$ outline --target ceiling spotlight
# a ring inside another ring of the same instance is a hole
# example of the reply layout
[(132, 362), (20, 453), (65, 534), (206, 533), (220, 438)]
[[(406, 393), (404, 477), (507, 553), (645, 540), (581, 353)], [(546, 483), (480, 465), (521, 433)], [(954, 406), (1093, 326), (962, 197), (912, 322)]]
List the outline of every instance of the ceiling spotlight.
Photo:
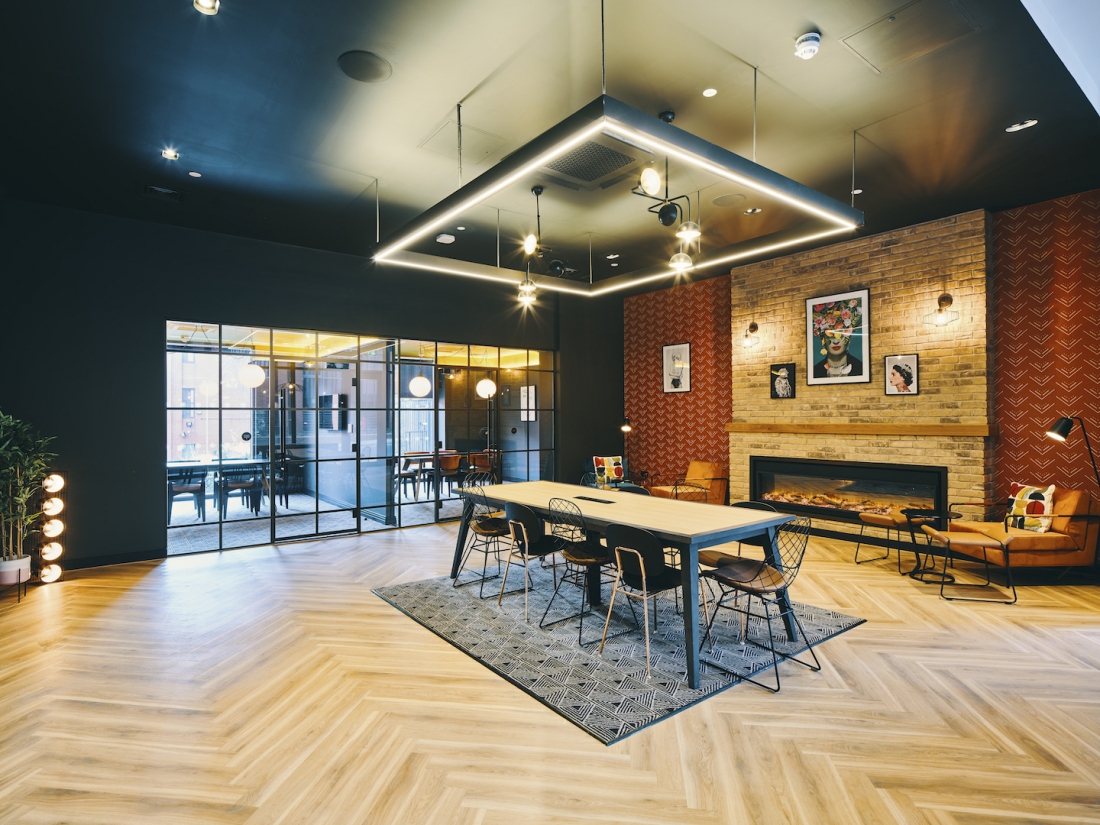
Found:
[(862, 194), (864, 190), (861, 188), (857, 188), (850, 191), (852, 195), (857, 195)]
[(523, 251), (524, 249), (524, 254), (529, 256), (534, 254), (538, 248), (538, 240), (537, 236), (533, 234), (529, 234), (524, 240)]
[(194, 8), (204, 15), (213, 15), (217, 14), (220, 8), (220, 0), (193, 0)]
[(465, 231), (466, 227), (464, 226), (458, 226), (455, 228), (459, 231)]
[(450, 245), (454, 243), (456, 239), (454, 235), (446, 233), (440, 233), (435, 239), (437, 243)]
[(649, 195), (656, 195), (660, 192), (661, 186), (661, 182), (660, 175), (657, 170), (651, 167), (646, 167), (641, 173), (639, 180), (639, 185), (644, 192)]
[(174, 161), (179, 159), (179, 155), (178, 151), (173, 148), (164, 148), (161, 153), (163, 158)]
[(613, 254), (609, 254), (605, 257), (609, 260), (614, 260), (620, 257), (620, 253), (611, 253)]
[(683, 272), (692, 266), (692, 260), (690, 256), (683, 252), (675, 253), (670, 260), (670, 266), (677, 272)]
[(666, 202), (658, 211), (659, 222), (664, 226), (672, 226), (677, 220), (679, 216), (679, 212), (678, 208), (674, 203)]
[(553, 276), (560, 277), (565, 274), (565, 265), (560, 259), (553, 259), (548, 266), (548, 273)]
[(1027, 129), (1037, 125), (1038, 120), (1034, 119), (1030, 119), (1016, 123), (1006, 128), (1005, 131), (1009, 133), (1013, 133)]
[(203, 175), (199, 172), (195, 171), (190, 171), (189, 170), (188, 175), (194, 178), (201, 178), (202, 176)]
[(612, 267), (618, 267), (619, 265), (618, 263), (614, 262), (609, 265)]
[(809, 32), (798, 37), (795, 42), (795, 48), (794, 55), (802, 59), (808, 60), (815, 56), (819, 50), (821, 41), (821, 35), (817, 32)]
[(693, 241), (701, 236), (701, 231), (699, 225), (692, 221), (686, 221), (680, 225), (675, 236), (686, 242)]
[(703, 96), (708, 98), (713, 97), (717, 94), (717, 90), (713, 88), (707, 88), (702, 92)]
[(748, 209), (743, 213), (746, 215), (753, 215), (761, 213), (762, 209), (758, 207), (753, 207)]

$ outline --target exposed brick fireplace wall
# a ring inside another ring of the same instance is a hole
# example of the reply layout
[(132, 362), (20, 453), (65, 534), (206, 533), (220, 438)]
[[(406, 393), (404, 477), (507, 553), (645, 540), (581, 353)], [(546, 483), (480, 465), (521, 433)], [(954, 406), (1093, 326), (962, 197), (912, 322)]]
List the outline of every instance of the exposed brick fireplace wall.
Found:
[[(754, 318), (760, 325), (760, 346), (747, 349), (737, 346), (732, 355), (732, 421), (747, 425), (776, 423), (817, 425), (886, 424), (908, 427), (946, 425), (987, 425), (991, 422), (990, 365), (987, 320), (987, 213), (977, 211), (738, 268), (731, 273), (731, 334), (736, 340)], [(987, 439), (979, 435), (923, 434), (909, 431), (894, 435), (731, 432), (729, 438), (732, 501), (749, 496), (748, 455), (762, 455), (944, 466), (949, 467), (949, 501), (982, 500), (992, 492), (992, 458)], [(860, 289), (869, 289), (871, 311), (870, 384), (806, 385), (805, 298)], [(919, 357), (919, 396), (885, 396), (883, 356), (918, 353)], [(798, 365), (796, 399), (770, 399), (770, 364), (794, 361)], [(952, 295), (961, 321), (942, 328), (924, 324), (922, 318), (936, 308), (936, 298), (946, 288)]]
[(1085, 489), (1100, 495), (1079, 429), (1063, 445), (1046, 438), (1043, 431), (1060, 415), (1079, 415), (1086, 420), (1095, 451), (1100, 448), (1100, 214), (1100, 189), (996, 214), (993, 220), (993, 262), (995, 277), (995, 380), (993, 390), (1000, 435), (995, 448), (997, 498), (1006, 498), (1008, 485), (1014, 481)]
[[(719, 277), (625, 299), (624, 304), (625, 384), (625, 411), (635, 428), (628, 441), (630, 467), (661, 473), (660, 481), (671, 484), (692, 459), (714, 461), (725, 467), (729, 456), (725, 425), (729, 421), (731, 386), (731, 345), (729, 319), (730, 278)], [(665, 394), (662, 388), (662, 348), (665, 344), (691, 342), (691, 393)]]

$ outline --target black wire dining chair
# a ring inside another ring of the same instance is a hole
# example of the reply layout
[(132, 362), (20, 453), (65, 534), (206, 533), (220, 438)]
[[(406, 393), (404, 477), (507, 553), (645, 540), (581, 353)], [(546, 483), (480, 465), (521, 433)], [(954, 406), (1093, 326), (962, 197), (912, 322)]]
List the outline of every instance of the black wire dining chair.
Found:
[[(507, 520), (500, 516), (500, 512), (488, 503), (484, 490), (478, 486), (467, 486), (464, 490), (464, 495), (473, 503), (470, 524), (470, 539), (453, 584), (455, 588), (480, 583), (479, 599), (491, 598), (492, 593), (487, 597), (484, 592), (485, 582), (500, 576), (500, 539), (507, 535), (509, 531)], [(483, 556), (483, 563), (480, 576), (460, 583), (461, 574), (471, 555), (479, 551)], [(492, 576), (488, 575), (488, 562), (491, 556), (495, 558), (497, 570)]]
[[(583, 627), (584, 617), (591, 614), (591, 607), (588, 603), (588, 576), (591, 568), (611, 564), (612, 560), (606, 549), (598, 541), (590, 539), (582, 512), (575, 503), (561, 498), (552, 498), (549, 503), (550, 536), (558, 542), (560, 553), (566, 565), (540, 621), (541, 629), (579, 618), (578, 635), (578, 645), (594, 644), (595, 638), (586, 644), (583, 640)], [(547, 622), (547, 617), (555, 600), (566, 582), (580, 588), (581, 599), (579, 612)]]

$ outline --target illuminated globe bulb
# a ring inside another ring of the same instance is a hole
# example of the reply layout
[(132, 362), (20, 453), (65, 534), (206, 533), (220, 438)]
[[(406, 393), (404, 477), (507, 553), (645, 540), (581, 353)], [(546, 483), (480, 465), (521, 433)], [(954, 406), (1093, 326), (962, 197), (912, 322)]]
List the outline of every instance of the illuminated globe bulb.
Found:
[(50, 564), (44, 567), (43, 567), (40, 573), (40, 580), (44, 583), (51, 583), (56, 581), (60, 578), (62, 570), (60, 566), (56, 564)]
[(682, 272), (691, 267), (692, 265), (692, 260), (690, 256), (683, 252), (675, 253), (670, 260), (670, 266), (678, 272)]
[(249, 363), (241, 367), (237, 375), (239, 383), (248, 388), (256, 388), (263, 384), (266, 378), (266, 375), (262, 367), (254, 363)]
[(701, 233), (699, 225), (692, 221), (686, 221), (680, 225), (676, 233), (676, 237), (689, 242), (694, 240), (700, 237)]
[(62, 512), (64, 508), (64, 502), (60, 499), (55, 497), (46, 500), (42, 506), (43, 513), (48, 516), (55, 516)]
[(411, 394), (418, 398), (423, 398), (430, 394), (432, 387), (430, 380), (426, 377), (422, 375), (418, 375), (410, 380), (408, 388)]
[(42, 485), (44, 490), (49, 493), (55, 493), (60, 491), (66, 485), (63, 477), (56, 473), (48, 476), (44, 479)]
[(53, 538), (59, 536), (65, 529), (64, 523), (58, 519), (54, 518), (45, 522), (42, 528), (42, 531), (45, 536), (49, 538)]
[(487, 399), (491, 397), (496, 393), (497, 387), (494, 381), (488, 378), (484, 378), (476, 386), (476, 392), (478, 396), (484, 399)]
[(656, 195), (660, 192), (661, 186), (661, 181), (660, 176), (656, 169), (649, 167), (641, 172), (639, 183), (640, 186), (645, 193), (651, 195)]
[(524, 241), (524, 253), (529, 256), (534, 254), (538, 246), (538, 238), (533, 234), (529, 234)]
[(41, 550), (41, 558), (45, 561), (54, 561), (62, 555), (63, 551), (63, 546), (58, 542), (54, 541), (43, 546)]

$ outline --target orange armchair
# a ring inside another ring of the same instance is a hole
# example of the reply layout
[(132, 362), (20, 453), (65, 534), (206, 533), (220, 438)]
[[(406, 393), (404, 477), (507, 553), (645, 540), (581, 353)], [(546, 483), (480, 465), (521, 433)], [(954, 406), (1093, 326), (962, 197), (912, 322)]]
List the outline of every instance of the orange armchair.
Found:
[(694, 460), (689, 463), (687, 471), (674, 485), (650, 487), (652, 496), (700, 501), (721, 505), (725, 504), (728, 479), (721, 475), (722, 467), (716, 462)]

